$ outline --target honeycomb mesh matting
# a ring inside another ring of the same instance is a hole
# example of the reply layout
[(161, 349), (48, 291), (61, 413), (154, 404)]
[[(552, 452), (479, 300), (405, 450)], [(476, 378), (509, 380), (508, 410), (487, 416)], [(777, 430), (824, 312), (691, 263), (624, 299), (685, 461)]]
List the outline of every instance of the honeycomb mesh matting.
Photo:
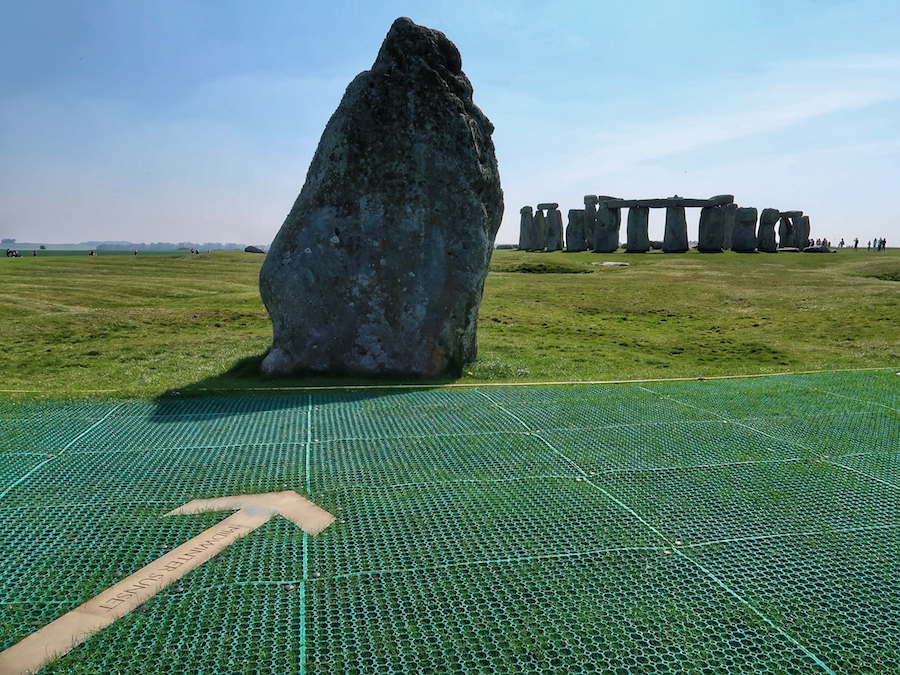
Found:
[(294, 489), (336, 515), (337, 522), (314, 538), (278, 516), (40, 672), (69, 674), (474, 673), (900, 673), (900, 378), (892, 369), (726, 380), (596, 385), (414, 389), (266, 396), (46, 403), (0, 402), (0, 651), (10, 646), (225, 518), (225, 513), (162, 517), (193, 498)]

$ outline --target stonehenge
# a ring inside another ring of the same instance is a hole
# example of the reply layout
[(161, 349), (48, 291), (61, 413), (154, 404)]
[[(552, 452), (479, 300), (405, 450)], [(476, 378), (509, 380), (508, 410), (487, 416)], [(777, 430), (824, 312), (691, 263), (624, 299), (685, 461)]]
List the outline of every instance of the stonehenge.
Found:
[[(688, 198), (679, 196), (657, 199), (624, 199), (608, 196), (584, 195), (584, 209), (568, 210), (568, 224), (564, 232), (558, 203), (539, 203), (534, 211), (530, 205), (521, 209), (519, 249), (531, 251), (556, 251), (610, 253), (618, 250), (623, 208), (627, 209), (625, 253), (641, 253), (660, 248), (665, 253), (684, 253), (690, 249), (685, 208), (700, 208), (699, 229), (696, 248), (701, 253), (713, 253), (728, 250), (739, 252), (768, 252), (803, 250), (809, 244), (810, 218), (798, 210), (783, 211), (773, 208), (764, 208), (761, 213), (755, 208), (737, 206), (732, 195), (717, 195), (707, 199)], [(649, 213), (652, 208), (666, 209), (664, 240), (654, 245), (649, 239)]]

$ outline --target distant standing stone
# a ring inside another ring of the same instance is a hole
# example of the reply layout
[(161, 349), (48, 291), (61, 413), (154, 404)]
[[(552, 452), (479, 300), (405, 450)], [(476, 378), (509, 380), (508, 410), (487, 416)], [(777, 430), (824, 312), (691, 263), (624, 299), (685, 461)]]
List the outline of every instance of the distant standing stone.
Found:
[(764, 208), (760, 215), (757, 236), (757, 249), (762, 252), (777, 252), (775, 228), (780, 216), (779, 210), (772, 208)]
[(566, 229), (566, 250), (569, 252), (579, 252), (587, 250), (587, 244), (584, 233), (585, 210), (577, 209), (570, 209), (568, 212), (568, 223)]
[(621, 209), (607, 207), (606, 201), (615, 198), (603, 196), (598, 198), (599, 202), (596, 224), (594, 231), (593, 252), (608, 253), (616, 251), (619, 246), (619, 234), (621, 226)]
[(805, 215), (800, 215), (802, 216), (792, 218), (794, 232), (795, 246), (800, 249), (804, 249), (808, 246), (811, 230), (809, 217)]
[(629, 208), (629, 214), (628, 212), (626, 234), (627, 238), (626, 243), (626, 252), (631, 253), (643, 253), (649, 251), (651, 247), (649, 237), (649, 207), (636, 206)]
[(531, 206), (523, 206), (520, 210), (520, 234), (518, 248), (520, 250), (527, 250), (532, 247), (530, 240), (533, 227), (533, 210)]
[(557, 208), (548, 209), (547, 223), (546, 251), (558, 251), (562, 250), (564, 243), (564, 236), (562, 218), (562, 214)]
[(597, 211), (598, 197), (595, 195), (585, 195), (583, 199), (585, 215), (584, 218), (584, 227), (585, 239), (588, 250), (593, 250), (594, 240), (594, 233), (597, 221)]
[(790, 248), (795, 246), (793, 234), (793, 226), (788, 216), (782, 213), (778, 225), (778, 240), (780, 248)]
[(752, 207), (742, 207), (737, 209), (735, 215), (734, 232), (733, 230), (731, 250), (738, 252), (755, 252), (757, 243), (756, 238), (756, 228), (758, 213), (757, 209)]
[(732, 240), (736, 214), (739, 205), (731, 203), (724, 206), (724, 229), (723, 248), (727, 250), (732, 248)]
[(260, 293), (273, 321), (273, 344), (261, 367), (264, 374), (303, 371), (414, 375), (433, 375), (446, 371), (456, 372), (477, 354), (476, 323), (490, 257), (503, 212), (503, 201), (490, 121), (473, 102), (471, 83), (462, 71), (459, 51), (444, 34), (401, 18), (394, 22), (371, 69), (355, 77), (326, 127), (309, 168), (305, 184), (267, 254), (260, 273)]
[(725, 210), (723, 206), (708, 206), (702, 208), (699, 220), (698, 251), (707, 253), (714, 252), (722, 252), (724, 244)]
[(542, 209), (538, 208), (534, 215), (532, 222), (532, 231), (528, 250), (533, 251), (543, 251), (546, 245), (547, 235), (547, 220)]
[(685, 210), (684, 206), (670, 206), (666, 208), (666, 215), (663, 245), (663, 251), (670, 253), (683, 253), (688, 251), (689, 247)]

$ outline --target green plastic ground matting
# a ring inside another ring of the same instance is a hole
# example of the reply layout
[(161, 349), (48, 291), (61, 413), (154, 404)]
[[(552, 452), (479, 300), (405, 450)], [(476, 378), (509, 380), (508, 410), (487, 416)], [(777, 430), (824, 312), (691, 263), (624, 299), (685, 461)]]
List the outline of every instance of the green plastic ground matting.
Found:
[(0, 402), (0, 650), (4, 650), (228, 516), (227, 512), (163, 517), (191, 499), (295, 490), (338, 518), (320, 535), (309, 536), (287, 519), (275, 517), (40, 672), (74, 674), (479, 673), (900, 673), (900, 376), (884, 370), (741, 379), (596, 385), (412, 389), (145, 401), (42, 403)]

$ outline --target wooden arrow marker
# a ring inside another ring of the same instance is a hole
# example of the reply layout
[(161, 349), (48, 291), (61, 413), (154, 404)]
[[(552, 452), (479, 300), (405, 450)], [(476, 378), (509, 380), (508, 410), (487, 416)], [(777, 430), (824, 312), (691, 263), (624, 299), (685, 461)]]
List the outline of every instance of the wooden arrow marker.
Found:
[(28, 675), (37, 672), (51, 660), (67, 653), (95, 633), (130, 612), (167, 586), (213, 557), (239, 538), (250, 533), (278, 514), (290, 520), (310, 535), (316, 535), (336, 520), (333, 515), (293, 491), (194, 500), (170, 512), (166, 516), (191, 514), (209, 511), (238, 510), (220, 523), (178, 547), (71, 611), (0, 653), (0, 675)]

